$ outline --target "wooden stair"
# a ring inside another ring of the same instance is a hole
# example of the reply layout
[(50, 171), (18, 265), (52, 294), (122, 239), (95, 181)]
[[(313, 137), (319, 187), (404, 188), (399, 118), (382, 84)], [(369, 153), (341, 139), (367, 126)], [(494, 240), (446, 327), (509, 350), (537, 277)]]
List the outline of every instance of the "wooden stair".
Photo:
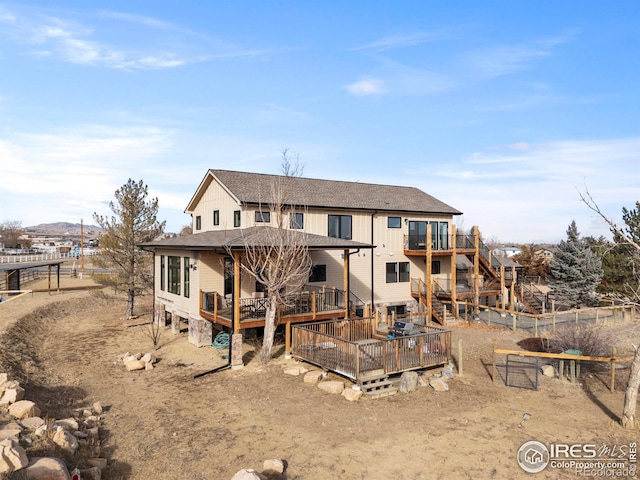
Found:
[(397, 389), (389, 379), (389, 374), (379, 373), (381, 374), (375, 374), (360, 378), (357, 382), (364, 395), (372, 399), (381, 398), (394, 395), (398, 393), (398, 387)]

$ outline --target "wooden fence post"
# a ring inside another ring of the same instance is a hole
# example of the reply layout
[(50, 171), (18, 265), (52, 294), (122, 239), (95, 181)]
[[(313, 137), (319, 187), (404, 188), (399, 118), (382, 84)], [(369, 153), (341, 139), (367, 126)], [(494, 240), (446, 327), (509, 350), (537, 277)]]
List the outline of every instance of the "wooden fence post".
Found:
[(512, 328), (513, 332), (516, 332), (517, 326), (517, 316), (514, 314), (512, 314)]
[(492, 374), (492, 381), (495, 386), (496, 380), (496, 355), (495, 351), (496, 349), (497, 340), (494, 339), (493, 344), (493, 355)]
[(462, 339), (458, 339), (458, 373), (459, 375), (463, 375), (463, 358)]
[(614, 347), (612, 348), (611, 363), (611, 371), (610, 388), (610, 392), (613, 393), (615, 388), (615, 374), (616, 366), (615, 368), (616, 362), (615, 358), (616, 356), (616, 348)]

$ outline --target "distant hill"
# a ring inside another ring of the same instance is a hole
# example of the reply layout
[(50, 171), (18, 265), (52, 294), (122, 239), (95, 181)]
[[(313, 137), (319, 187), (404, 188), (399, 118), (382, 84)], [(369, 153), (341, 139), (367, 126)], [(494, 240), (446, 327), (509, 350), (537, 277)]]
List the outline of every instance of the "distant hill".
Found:
[[(27, 233), (38, 234), (74, 235), (79, 235), (81, 227), (80, 223), (58, 222), (53, 223), (41, 224), (37, 225), (24, 227)], [(95, 235), (103, 231), (99, 226), (93, 225), (88, 225), (84, 224), (83, 228), (85, 236), (90, 235)]]

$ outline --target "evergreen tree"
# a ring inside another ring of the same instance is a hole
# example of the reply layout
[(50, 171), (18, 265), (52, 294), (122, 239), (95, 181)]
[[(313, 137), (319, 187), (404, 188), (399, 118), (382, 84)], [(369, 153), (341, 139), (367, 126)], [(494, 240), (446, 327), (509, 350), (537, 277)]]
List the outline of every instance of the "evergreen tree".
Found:
[(550, 283), (557, 299), (571, 308), (577, 308), (597, 304), (598, 300), (595, 291), (602, 277), (602, 263), (587, 241), (580, 239), (575, 221), (572, 221), (567, 230), (567, 239), (560, 242), (557, 252), (550, 266), (551, 273), (555, 279)]
[(113, 214), (110, 218), (93, 213), (94, 220), (104, 231), (100, 238), (100, 253), (94, 262), (97, 266), (109, 269), (110, 273), (97, 276), (99, 282), (127, 292), (126, 317), (132, 317), (134, 313), (135, 298), (149, 288), (153, 283), (151, 263), (152, 256), (138, 248), (139, 244), (151, 241), (164, 231), (165, 222), (157, 222), (158, 198), (147, 201), (148, 189), (141, 180), (136, 183), (130, 178), (127, 183), (115, 192), (115, 202), (111, 201), (109, 206)]

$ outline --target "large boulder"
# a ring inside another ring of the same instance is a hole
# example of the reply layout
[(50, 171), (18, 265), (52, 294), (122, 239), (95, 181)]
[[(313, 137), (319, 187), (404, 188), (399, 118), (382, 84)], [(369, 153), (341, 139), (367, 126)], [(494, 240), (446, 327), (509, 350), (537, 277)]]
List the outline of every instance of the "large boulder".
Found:
[(340, 394), (344, 389), (344, 382), (340, 381), (324, 381), (317, 384), (318, 388), (326, 392), (336, 394)]
[(444, 378), (443, 378), (439, 376), (433, 376), (429, 378), (429, 384), (434, 390), (438, 392), (447, 391), (449, 390), (449, 386)]
[(410, 393), (416, 390), (418, 382), (418, 374), (415, 372), (408, 371), (410, 372), (403, 372), (401, 376), (400, 383), (399, 391), (402, 393)]
[(25, 476), (27, 480), (71, 480), (71, 476), (66, 466), (63, 461), (57, 458), (49, 457), (33, 457), (24, 471)]
[(263, 469), (262, 473), (266, 475), (279, 475), (283, 473), (285, 469), (285, 463), (280, 459), (270, 459), (263, 462)]
[(34, 402), (27, 400), (20, 400), (10, 405), (9, 410), (9, 414), (14, 417), (19, 419), (23, 419), (40, 415), (40, 411)]
[(267, 480), (265, 476), (252, 469), (242, 469), (235, 474), (230, 480)]
[(2, 397), (0, 399), (0, 405), (9, 405), (21, 400), (24, 398), (25, 391), (17, 382), (13, 381), (9, 381), (4, 385)]
[(351, 401), (353, 402), (358, 400), (362, 397), (363, 393), (361, 390), (356, 390), (352, 388), (345, 388), (341, 393), (341, 394), (346, 400)]
[(53, 436), (52, 441), (62, 449), (72, 454), (76, 451), (79, 445), (78, 440), (75, 436), (63, 428), (58, 426)]
[(298, 365), (298, 366), (289, 367), (284, 370), (284, 374), (292, 376), (298, 376), (304, 374), (306, 374), (309, 370), (303, 366)]
[(10, 474), (27, 466), (28, 464), (28, 460), (26, 452), (19, 444), (17, 437), (8, 437), (7, 439), (0, 441), (0, 476), (4, 476), (6, 474)]
[(321, 380), (326, 377), (326, 372), (321, 371), (317, 370), (307, 372), (304, 376), (303, 379), (305, 383), (316, 384)]
[(22, 426), (15, 422), (10, 422), (5, 424), (0, 424), (0, 441), (6, 439), (10, 437), (18, 437), (21, 432), (22, 432), (23, 428)]

